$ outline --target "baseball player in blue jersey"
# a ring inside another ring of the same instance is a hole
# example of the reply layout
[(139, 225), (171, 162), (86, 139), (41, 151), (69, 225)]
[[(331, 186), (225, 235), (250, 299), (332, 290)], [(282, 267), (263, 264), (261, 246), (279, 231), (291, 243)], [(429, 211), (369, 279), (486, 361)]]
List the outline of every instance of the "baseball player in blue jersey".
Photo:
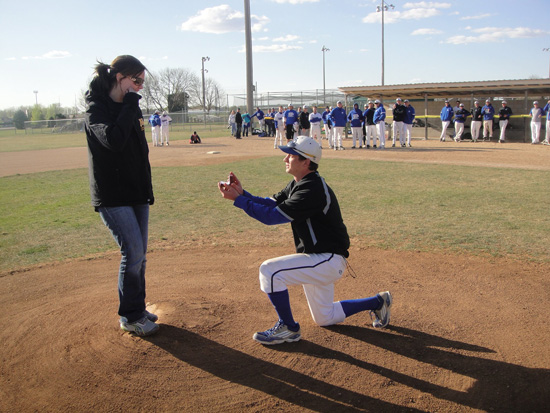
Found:
[(294, 124), (298, 122), (298, 113), (293, 109), (293, 105), (289, 103), (288, 108), (289, 109), (284, 112), (284, 125), (286, 130), (286, 134), (287, 140), (288, 141), (292, 140), (294, 136)]
[(404, 128), (406, 136), (406, 142), (408, 147), (411, 147), (412, 127), (415, 117), (415, 110), (413, 106), (410, 103), (408, 99), (405, 99), (404, 104), (406, 108), (406, 111), (404, 120), (404, 124), (405, 128)]
[(445, 105), (442, 109), (440, 114), (440, 118), (442, 122), (442, 130), (440, 138), (440, 141), (445, 141), (447, 128), (448, 128), (454, 115), (454, 113), (453, 109), (450, 105), (449, 101), (445, 100)]
[(549, 99), (547, 103), (543, 109), (543, 111), (546, 115), (546, 131), (545, 140), (542, 142), (546, 145), (550, 145), (550, 101)]
[(343, 143), (342, 143), (344, 136), (343, 137), (344, 132), (347, 122), (347, 115), (345, 110), (341, 101), (337, 101), (337, 106), (331, 111), (330, 115), (330, 119), (332, 123), (333, 129), (332, 133), (333, 143), (334, 150), (344, 150)]
[(495, 110), (491, 103), (489, 99), (487, 99), (485, 105), (482, 109), (483, 115), (483, 140), (490, 140), (493, 136), (493, 121)]
[(258, 107), (256, 108), (256, 112), (251, 115), (250, 114), (251, 121), (255, 116), (258, 120), (260, 125), (260, 129), (265, 131), (265, 115), (263, 111)]
[(359, 108), (359, 104), (355, 103), (353, 108), (348, 115), (348, 120), (350, 123), (352, 131), (353, 142), (352, 149), (356, 149), (356, 141), (358, 142), (359, 148), (362, 148), (362, 131), (363, 113)]
[(385, 150), (385, 126), (386, 112), (382, 102), (379, 100), (374, 101), (376, 108), (373, 119), (373, 121), (377, 127), (379, 141), (380, 143), (379, 149)]
[(268, 345), (301, 340), (300, 326), (293, 318), (289, 300), (288, 285), (303, 285), (313, 320), (320, 326), (327, 326), (342, 322), (348, 317), (363, 311), (370, 311), (374, 319), (373, 326), (379, 328), (388, 326), (393, 298), (388, 290), (372, 297), (334, 302), (334, 283), (341, 278), (346, 269), (349, 244), (349, 239), (335, 194), (317, 171), (322, 152), (318, 143), (312, 137), (300, 136), (279, 148), (287, 154), (284, 159), (286, 170), (293, 178), (284, 189), (270, 198), (256, 197), (244, 190), (240, 181), (232, 172), (227, 183), (219, 183), (218, 188), (224, 198), (234, 201), (234, 206), (242, 209), (250, 216), (267, 225), (291, 223), (297, 253), (268, 260), (261, 264), (259, 272), (260, 288), (268, 296), (278, 315), (278, 320), (274, 327), (254, 334), (253, 339), (260, 343)]
[(462, 141), (462, 136), (464, 129), (465, 122), (470, 113), (466, 110), (464, 104), (460, 103), (459, 108), (455, 113), (455, 132), (456, 134), (454, 139), (457, 143)]

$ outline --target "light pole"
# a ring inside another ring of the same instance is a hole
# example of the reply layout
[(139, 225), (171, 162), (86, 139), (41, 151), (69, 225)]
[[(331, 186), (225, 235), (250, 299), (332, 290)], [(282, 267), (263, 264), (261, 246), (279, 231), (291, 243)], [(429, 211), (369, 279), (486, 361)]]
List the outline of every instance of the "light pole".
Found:
[(245, 22), (245, 40), (246, 62), (246, 90), (247, 100), (246, 104), (248, 114), (253, 113), (253, 93), (255, 89), (253, 79), (253, 70), (252, 47), (251, 23), (250, 0), (244, 0)]
[[(543, 51), (548, 52), (550, 52), (550, 48), (543, 48)], [(550, 77), (550, 63), (549, 65), (549, 79)]]
[(377, 12), (381, 12), (381, 19), (382, 35), (381, 39), (382, 53), (382, 66), (381, 81), (381, 85), (384, 86), (384, 12), (388, 10), (388, 8), (394, 9), (396, 7), (392, 4), (388, 4), (383, 0), (381, 0), (381, 6), (377, 6)]
[(33, 92), (35, 95), (35, 103), (37, 106), (38, 102), (37, 104), (37, 98), (38, 92), (39, 91), (35, 90)]
[(323, 101), (324, 107), (326, 104), (326, 97), (325, 78), (325, 52), (329, 51), (331, 50), (327, 48), (323, 45), (322, 49), (323, 55)]
[(209, 72), (204, 68), (204, 65), (205, 61), (209, 61), (210, 59), (207, 55), (206, 57), (202, 57), (202, 88), (203, 106), (204, 124), (206, 127), (206, 110), (205, 91), (205, 72)]

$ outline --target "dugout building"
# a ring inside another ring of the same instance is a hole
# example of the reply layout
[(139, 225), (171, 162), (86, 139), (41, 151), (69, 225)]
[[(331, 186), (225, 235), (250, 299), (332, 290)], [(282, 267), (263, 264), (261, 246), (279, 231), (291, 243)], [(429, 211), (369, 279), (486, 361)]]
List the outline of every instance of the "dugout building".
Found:
[[(417, 126), (423, 127), (423, 134), (424, 138), (439, 136), (441, 129), (440, 113), (446, 99), (450, 101), (452, 107), (456, 107), (456, 99), (460, 100), (468, 111), (474, 107), (474, 101), (478, 100), (481, 106), (485, 105), (485, 101), (489, 99), (495, 109), (494, 138), (498, 137), (498, 112), (501, 107), (501, 101), (506, 100), (508, 106), (513, 110), (513, 115), (506, 130), (506, 137), (507, 141), (526, 142), (531, 142), (530, 120), (529, 113), (535, 100), (539, 101), (540, 107), (544, 107), (550, 98), (550, 79), (528, 79), (524, 80), (506, 80), (440, 83), (428, 83), (374, 86), (340, 87), (339, 90), (345, 94), (347, 108), (355, 103), (360, 103), (360, 109), (365, 101), (378, 99), (384, 102), (387, 113), (387, 123), (391, 124), (391, 107), (397, 97), (409, 100), (416, 112)], [(468, 118), (465, 124), (464, 139), (471, 139), (469, 127), (472, 119)], [(546, 122), (542, 123), (541, 137), (545, 134)], [(416, 128), (415, 137), (421, 137), (422, 133), (420, 129)]]

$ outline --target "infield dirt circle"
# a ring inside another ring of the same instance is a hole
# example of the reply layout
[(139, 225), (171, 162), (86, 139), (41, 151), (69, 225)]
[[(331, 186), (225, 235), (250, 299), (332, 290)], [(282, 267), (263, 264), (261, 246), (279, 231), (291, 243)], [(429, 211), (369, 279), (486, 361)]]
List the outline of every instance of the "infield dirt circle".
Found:
[[(292, 248), (270, 247), (260, 238), (252, 250), (202, 244), (195, 247), (152, 248), (148, 255), (147, 272), (149, 310), (159, 315), (160, 333), (144, 340), (122, 332), (118, 327), (116, 282), (119, 254), (115, 251), (92, 257), (19, 269), (0, 274), (1, 328), (0, 412), (63, 411), (69, 412), (198, 411), (218, 412), (303, 411), (329, 412), (352, 411), (384, 412), (403, 411), (436, 412), (490, 411), (499, 412), (545, 412), (550, 404), (550, 264), (449, 254), (390, 251), (352, 245), (349, 261), (358, 277), (344, 276), (336, 286), (336, 299), (357, 298), (390, 289), (394, 298), (391, 325), (382, 331), (371, 328), (368, 314), (357, 315), (336, 326), (321, 328), (313, 323), (301, 288), (290, 288), (294, 315), (303, 328), (301, 342), (265, 348), (251, 339), (253, 332), (271, 327), (276, 320), (274, 310), (258, 286), (257, 269), (264, 259), (293, 252)], [(415, 140), (411, 149), (325, 151), (324, 157), (550, 170), (550, 148), (528, 144), (462, 143)], [(150, 148), (152, 166), (198, 165), (277, 155), (271, 139), (250, 138), (240, 141), (216, 137), (199, 146), (176, 140), (169, 148)], [(0, 154), (0, 176), (49, 170), (87, 167), (86, 148), (66, 149)]]

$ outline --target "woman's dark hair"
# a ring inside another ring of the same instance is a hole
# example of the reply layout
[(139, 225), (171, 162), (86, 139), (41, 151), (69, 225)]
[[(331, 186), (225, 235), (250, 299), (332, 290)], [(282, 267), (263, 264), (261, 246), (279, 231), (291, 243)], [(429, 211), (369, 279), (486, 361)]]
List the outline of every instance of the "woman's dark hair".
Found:
[(100, 62), (95, 67), (95, 74), (89, 86), (89, 90), (86, 94), (88, 98), (92, 95), (101, 95), (105, 96), (109, 94), (116, 82), (116, 74), (120, 73), (126, 77), (136, 77), (148, 69), (135, 57), (128, 55), (122, 55), (115, 58), (110, 65)]

